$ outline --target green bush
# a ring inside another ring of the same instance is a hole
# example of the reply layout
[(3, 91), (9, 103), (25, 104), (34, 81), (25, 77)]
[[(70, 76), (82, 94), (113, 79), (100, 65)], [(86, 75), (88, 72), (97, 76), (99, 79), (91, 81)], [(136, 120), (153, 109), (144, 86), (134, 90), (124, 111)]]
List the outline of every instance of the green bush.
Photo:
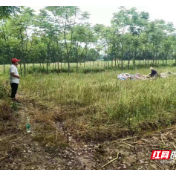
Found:
[(7, 97), (7, 92), (3, 84), (0, 84), (0, 99)]

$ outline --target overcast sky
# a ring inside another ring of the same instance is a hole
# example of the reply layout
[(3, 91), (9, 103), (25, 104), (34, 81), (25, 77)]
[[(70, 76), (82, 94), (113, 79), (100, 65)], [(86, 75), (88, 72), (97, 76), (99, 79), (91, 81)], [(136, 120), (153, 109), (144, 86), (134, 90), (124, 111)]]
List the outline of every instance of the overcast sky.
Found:
[[(126, 6), (124, 7), (129, 8), (136, 7), (138, 11), (144, 11), (149, 13), (150, 15), (150, 20), (161, 19), (165, 20), (167, 22), (173, 22), (173, 23), (176, 28), (176, 6), (172, 4), (166, 3), (166, 5), (165, 5), (158, 3), (158, 5), (151, 5), (153, 4), (146, 6), (135, 6), (137, 5), (131, 6)], [(118, 12), (118, 8), (121, 6), (80, 6), (80, 8), (82, 11), (86, 11), (90, 13), (90, 17), (89, 22), (93, 24), (93, 25), (99, 23), (99, 24), (103, 24), (107, 26), (110, 25), (110, 21), (112, 18), (114, 12)], [(44, 7), (45, 6), (29, 6), (32, 8), (36, 11), (38, 12), (39, 10), (40, 9)]]

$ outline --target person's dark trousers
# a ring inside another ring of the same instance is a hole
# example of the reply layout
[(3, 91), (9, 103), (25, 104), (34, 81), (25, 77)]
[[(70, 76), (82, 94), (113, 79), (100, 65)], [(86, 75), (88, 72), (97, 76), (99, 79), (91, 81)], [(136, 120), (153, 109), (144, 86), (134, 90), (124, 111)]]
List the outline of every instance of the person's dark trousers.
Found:
[(18, 84), (14, 83), (13, 83), (11, 85), (11, 98), (15, 98), (16, 92), (17, 94)]

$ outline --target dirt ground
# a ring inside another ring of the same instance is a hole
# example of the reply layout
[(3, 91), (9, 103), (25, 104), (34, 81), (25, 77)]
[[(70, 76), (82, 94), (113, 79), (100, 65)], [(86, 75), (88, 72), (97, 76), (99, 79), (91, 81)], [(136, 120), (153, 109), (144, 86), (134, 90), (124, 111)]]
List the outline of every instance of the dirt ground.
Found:
[[(0, 170), (31, 170), (35, 169), (60, 170), (97, 170), (101, 169), (110, 170), (157, 170), (176, 169), (175, 160), (171, 163), (162, 163), (158, 160), (150, 160), (151, 154), (153, 150), (176, 150), (176, 125), (171, 126), (162, 130), (141, 134), (137, 136), (128, 136), (111, 141), (106, 140), (106, 141), (100, 143), (79, 141), (73, 137), (69, 130), (64, 128), (64, 122), (54, 121), (54, 115), (57, 111), (57, 107), (54, 108), (45, 106), (32, 100), (26, 99), (23, 95), (19, 95), (20, 105), (13, 105), (13, 111), (9, 110), (8, 117), (2, 118), (0, 120)], [(25, 128), (27, 117), (30, 117), (31, 121), (32, 133), (28, 134)]]

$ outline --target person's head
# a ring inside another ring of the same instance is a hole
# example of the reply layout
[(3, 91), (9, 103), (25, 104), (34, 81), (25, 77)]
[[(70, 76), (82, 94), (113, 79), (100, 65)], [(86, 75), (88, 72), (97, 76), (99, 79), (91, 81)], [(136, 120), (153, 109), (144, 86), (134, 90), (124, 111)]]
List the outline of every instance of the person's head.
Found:
[(153, 67), (150, 67), (150, 70), (153, 70)]
[(15, 58), (12, 59), (12, 65), (13, 63), (16, 67), (18, 64), (18, 62), (21, 60), (18, 60)]

